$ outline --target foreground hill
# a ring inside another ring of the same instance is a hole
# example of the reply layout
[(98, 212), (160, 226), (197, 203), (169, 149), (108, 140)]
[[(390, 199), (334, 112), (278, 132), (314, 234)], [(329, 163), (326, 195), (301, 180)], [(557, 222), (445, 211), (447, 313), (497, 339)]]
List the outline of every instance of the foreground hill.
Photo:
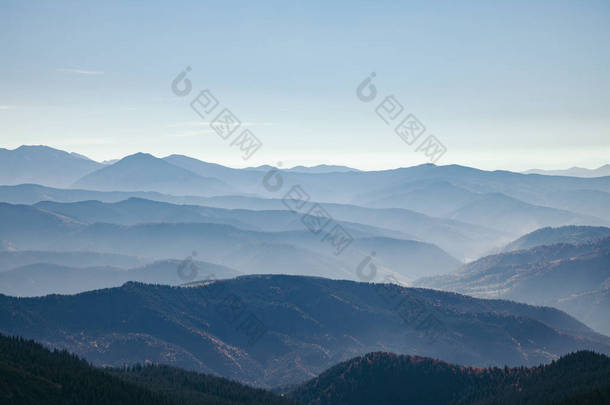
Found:
[(226, 379), (162, 365), (135, 366), (116, 368), (96, 368), (66, 351), (50, 351), (38, 343), (20, 338), (11, 338), (0, 335), (0, 402), (12, 405), (31, 404), (101, 404), (228, 405), (300, 405), (421, 404), (485, 404), (508, 403), (534, 404), (543, 403), (607, 403), (610, 399), (610, 358), (587, 351), (570, 354), (550, 364), (529, 368), (488, 368), (484, 369), (458, 366), (420, 356), (403, 356), (382, 352), (370, 353), (334, 366), (313, 379), (291, 390), (276, 389), (287, 393), (280, 396), (264, 390), (252, 388)]
[(183, 405), (187, 404), (226, 405), (290, 405), (291, 401), (262, 390), (250, 388), (231, 381), (216, 377), (191, 373), (167, 367), (136, 367), (128, 369), (109, 370), (97, 369), (91, 366), (85, 361), (65, 351), (50, 351), (38, 343), (17, 338), (9, 338), (0, 335), (0, 403), (14, 405), (30, 404), (65, 405), (115, 405), (119, 404), (140, 405)]
[[(610, 237), (601, 240), (573, 245), (564, 243), (538, 246), (530, 249), (514, 251), (485, 257), (469, 264), (451, 274), (418, 280), (414, 285), (458, 292), (479, 297), (511, 299), (537, 305), (550, 305), (564, 310), (602, 333), (610, 334), (608, 289), (610, 285)], [(565, 233), (567, 238), (580, 238), (581, 232), (576, 228), (567, 228)], [(534, 239), (543, 240), (547, 238), (529, 235), (523, 241)], [(543, 230), (539, 233), (544, 236), (549, 231)]]
[(338, 362), (373, 351), (383, 350), (429, 356), (460, 364), (477, 365), (535, 365), (550, 361), (563, 354), (582, 349), (610, 352), (610, 339), (594, 333), (579, 322), (558, 310), (503, 301), (483, 300), (437, 291), (304, 277), (263, 275), (177, 287), (127, 283), (123, 287), (94, 291), (71, 296), (54, 295), (38, 298), (15, 298), (0, 296), (0, 332), (32, 338), (55, 347), (65, 348), (97, 364), (118, 365), (150, 361), (169, 364), (263, 386), (274, 386), (301, 382), (312, 377)]
[(304, 404), (319, 405), (348, 404), (352, 405), (391, 404), (534, 404), (563, 402), (577, 404), (580, 397), (598, 400), (592, 403), (608, 403), (610, 399), (610, 359), (606, 356), (586, 351), (568, 355), (550, 364), (532, 368), (489, 368), (483, 369), (458, 366), (426, 358), (414, 356), (399, 356), (388, 353), (373, 353), (338, 364), (290, 393), (291, 397)]

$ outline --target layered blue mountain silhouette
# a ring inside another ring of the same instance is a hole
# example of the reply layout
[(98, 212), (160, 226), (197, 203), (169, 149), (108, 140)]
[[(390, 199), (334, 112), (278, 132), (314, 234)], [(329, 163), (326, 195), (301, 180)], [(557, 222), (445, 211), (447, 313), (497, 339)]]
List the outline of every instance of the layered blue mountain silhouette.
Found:
[[(142, 152), (101, 164), (81, 155), (41, 146), (23, 146), (14, 150), (0, 149), (0, 334), (24, 336), (75, 353), (98, 366), (154, 362), (217, 375), (266, 388), (281, 386), (284, 396), (262, 396), (278, 403), (335, 403), (368, 396), (354, 387), (376, 383), (388, 367), (422, 376), (433, 368), (443, 375), (452, 373), (453, 397), (487, 403), (490, 392), (508, 400), (539, 397), (530, 380), (569, 383), (570, 379), (545, 377), (565, 368), (471, 369), (464, 366), (539, 366), (581, 349), (610, 353), (610, 269), (610, 178), (572, 170), (563, 175), (529, 174), (428, 164), (383, 171), (364, 171), (337, 165), (232, 168), (182, 155), (156, 157)], [(151, 367), (111, 372), (125, 382), (176, 390), (168, 375), (179, 376), (188, 395), (204, 395), (185, 382), (212, 381), (184, 370)], [(606, 360), (581, 352), (570, 364)], [(439, 359), (459, 366), (427, 359), (368, 353), (381, 351)], [(342, 230), (348, 243), (337, 252), (336, 229)], [(254, 318), (262, 332), (253, 344), (250, 327)], [(556, 390), (558, 399), (588, 392)], [(530, 384), (520, 392), (512, 390), (516, 379)], [(603, 384), (585, 386), (603, 395)], [(362, 367), (378, 371), (368, 380)], [(474, 385), (488, 387), (487, 391), (468, 391)], [(303, 198), (292, 200), (297, 185)], [(433, 373), (436, 382), (445, 378)]]

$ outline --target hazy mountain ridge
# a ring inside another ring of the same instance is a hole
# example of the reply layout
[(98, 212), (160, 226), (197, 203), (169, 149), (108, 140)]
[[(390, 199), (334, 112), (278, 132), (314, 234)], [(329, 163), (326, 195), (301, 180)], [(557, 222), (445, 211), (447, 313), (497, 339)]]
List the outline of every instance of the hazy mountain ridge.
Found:
[[(453, 274), (422, 279), (415, 282), (415, 285), (459, 292), (479, 297), (494, 298), (506, 298), (538, 305), (550, 305), (566, 311), (602, 333), (609, 334), (607, 315), (610, 308), (607, 296), (607, 287), (610, 282), (610, 237), (579, 244), (568, 244), (564, 243), (538, 246), (524, 250), (511, 251), (486, 257), (466, 265)], [(581, 228), (542, 229), (541, 232), (528, 235), (521, 242), (526, 243), (540, 238), (544, 240), (565, 238), (572, 239), (590, 235)], [(594, 234), (599, 235), (598, 230), (592, 230)], [(583, 305), (584, 301), (590, 305)]]
[(153, 191), (171, 194), (215, 195), (231, 193), (231, 187), (216, 178), (204, 177), (155, 157), (149, 154), (139, 153), (126, 157), (111, 165), (103, 167), (82, 177), (73, 184), (74, 187), (105, 191)]
[(38, 263), (42, 263), (73, 267), (88, 267), (109, 266), (121, 269), (126, 269), (141, 266), (144, 261), (139, 258), (131, 256), (108, 253), (91, 252), (83, 251), (64, 251), (60, 252), (20, 250), (15, 249), (10, 251), (0, 251), (0, 273), (20, 267)]
[(0, 293), (5, 295), (25, 297), (42, 296), (50, 294), (73, 294), (100, 289), (120, 286), (129, 281), (153, 284), (174, 285), (179, 285), (189, 281), (199, 281), (213, 279), (233, 278), (241, 273), (228, 267), (191, 259), (183, 260), (161, 260), (145, 265), (129, 269), (122, 269), (106, 266), (91, 267), (87, 266), (75, 267), (45, 263), (35, 263), (19, 267), (0, 273)]
[(67, 152), (41, 145), (35, 146), (28, 146), (24, 145), (13, 150), (4, 149), (0, 148), (0, 184), (11, 185), (26, 183), (37, 183), (53, 187), (65, 187), (70, 185), (79, 178), (103, 166), (81, 155)]
[(572, 244), (577, 244), (589, 242), (605, 238), (610, 236), (610, 228), (606, 227), (576, 226), (566, 226), (556, 228), (548, 227), (539, 229), (523, 236), (505, 246), (504, 252), (527, 249), (537, 246), (561, 243)]
[[(448, 219), (431, 217), (414, 211), (398, 208), (381, 208), (377, 209), (348, 204), (326, 203), (318, 203), (336, 220), (362, 224), (397, 231), (407, 235), (412, 235), (415, 239), (428, 242), (437, 245), (457, 258), (476, 256), (493, 248), (498, 248), (511, 240), (509, 234), (485, 227)], [(231, 209), (266, 210), (285, 210), (286, 208), (281, 199), (267, 199), (245, 196), (219, 196), (207, 198), (203, 204), (207, 206)]]
[[(284, 187), (280, 194), (262, 187), (266, 171), (250, 169), (234, 169), (180, 155), (172, 155), (162, 159), (140, 153), (125, 158), (109, 166), (105, 166), (75, 184), (93, 188), (107, 190), (130, 190), (138, 196), (162, 201), (209, 205), (227, 203), (219, 208), (231, 208), (226, 199), (202, 200), (197, 195), (218, 196), (228, 193), (275, 198), (278, 205), (270, 209), (284, 209), (279, 200), (288, 190), (288, 185), (299, 184), (307, 193), (312, 201), (321, 201), (322, 205), (335, 219), (391, 229), (437, 245), (458, 258), (470, 260), (495, 249), (526, 232), (545, 226), (580, 225), (610, 225), (610, 209), (605, 207), (610, 200), (610, 177), (586, 178), (528, 175), (504, 171), (485, 171), (456, 165), (440, 166), (429, 164), (391, 170), (306, 173), (281, 170), (272, 176), (281, 176)], [(10, 200), (68, 199), (75, 202), (76, 195), (86, 197), (84, 192), (59, 193), (50, 189), (48, 199), (45, 191), (25, 187), (0, 190)], [(380, 212), (380, 208), (391, 209), (397, 207), (419, 210), (435, 216), (417, 218), (414, 211)], [(81, 199), (117, 200), (118, 195), (97, 195)], [(257, 209), (255, 200), (246, 200), (240, 208)], [(591, 196), (584, 204), (579, 196), (588, 192)], [(353, 204), (370, 204), (378, 209), (359, 207)], [(394, 221), (393, 217), (402, 217), (408, 221)], [(134, 190), (151, 190), (143, 194)], [(194, 196), (176, 197), (168, 194)]]
[(522, 172), (525, 174), (536, 174), (554, 176), (560, 176), (583, 177), (597, 177), (610, 176), (610, 164), (606, 164), (595, 169), (590, 169), (579, 167), (573, 167), (568, 169), (552, 170), (532, 169)]
[[(69, 217), (79, 221), (91, 224), (98, 222), (128, 225), (134, 225), (144, 223), (213, 223), (230, 225), (245, 230), (268, 232), (304, 231), (305, 227), (299, 216), (285, 209), (281, 210), (265, 210), (228, 209), (196, 205), (174, 204), (132, 197), (127, 200), (113, 203), (104, 203), (97, 201), (85, 201), (70, 203), (59, 203), (48, 201), (43, 201), (34, 205), (35, 207)], [(415, 239), (415, 237), (401, 232), (363, 224), (336, 221), (342, 224), (354, 237), (382, 236), (403, 239)]]
[[(156, 259), (188, 257), (195, 250), (201, 260), (227, 265), (243, 273), (284, 273), (314, 275), (335, 278), (356, 279), (355, 269), (364, 258), (376, 249), (382, 253), (377, 258), (378, 264), (406, 280), (425, 275), (440, 274), (457, 268), (461, 263), (437, 246), (423, 242), (372, 236), (370, 231), (386, 233), (370, 228), (343, 223), (355, 240), (341, 256), (335, 256), (331, 244), (322, 242), (323, 236), (310, 233), (298, 216), (283, 210), (272, 213), (217, 210), (211, 209), (215, 222), (152, 222), (138, 223), (139, 219), (166, 219), (174, 214), (181, 220), (200, 212), (206, 212), (206, 208), (196, 207), (174, 206), (142, 200), (134, 200), (113, 205), (91, 202), (61, 205), (45, 203), (39, 207), (0, 204), (0, 218), (7, 217), (6, 226), (0, 229), (0, 238), (9, 241), (24, 250), (90, 250)], [(222, 223), (222, 215), (228, 216), (231, 222), (258, 224), (262, 226), (273, 218), (284, 218), (299, 231), (267, 232), (240, 228)], [(136, 225), (80, 222), (85, 219), (113, 219), (124, 221), (135, 216)], [(63, 213), (78, 216), (81, 221), (48, 210), (56, 209)], [(261, 217), (254, 223), (252, 215)]]

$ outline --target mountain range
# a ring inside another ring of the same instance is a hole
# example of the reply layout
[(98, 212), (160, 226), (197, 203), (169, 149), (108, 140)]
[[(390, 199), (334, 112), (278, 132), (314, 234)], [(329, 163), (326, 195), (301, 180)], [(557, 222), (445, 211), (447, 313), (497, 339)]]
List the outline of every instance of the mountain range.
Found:
[[(325, 277), (355, 279), (355, 269), (367, 254), (378, 251), (377, 261), (379, 266), (405, 280), (432, 274), (439, 274), (458, 267), (460, 262), (441, 249), (427, 242), (390, 238), (372, 228), (344, 223), (355, 238), (344, 254), (336, 256), (329, 244), (321, 241), (323, 237), (309, 232), (298, 218), (288, 211), (262, 212), (249, 212), (174, 205), (143, 200), (129, 200), (121, 203), (109, 204), (90, 202), (65, 204), (45, 203), (35, 206), (0, 204), (0, 217), (5, 225), (0, 231), (0, 239), (8, 241), (21, 250), (61, 250), (66, 251), (83, 250), (143, 257), (153, 260), (188, 257), (195, 250), (200, 259), (234, 268), (243, 273), (259, 273), (263, 268), (265, 272), (317, 275)], [(272, 231), (255, 230), (259, 224)], [(111, 222), (96, 222), (101, 218)]]
[(549, 170), (533, 169), (523, 172), (526, 174), (537, 174), (546, 175), (561, 176), (584, 177), (595, 177), (610, 176), (610, 164), (601, 166), (595, 169), (590, 169), (579, 167), (573, 167), (568, 169), (560, 170)]
[[(45, 146), (25, 146), (0, 152), (0, 333), (35, 339), (48, 347), (68, 350), (94, 364), (78, 369), (120, 396), (164, 403), (258, 403), (339, 404), (417, 402), (470, 403), (564, 401), (604, 398), (609, 388), (601, 382), (610, 350), (610, 272), (610, 177), (581, 177), (480, 170), (464, 166), (427, 164), (390, 170), (362, 171), (343, 166), (233, 168), (180, 155), (160, 157), (139, 153), (103, 163)], [(14, 359), (0, 365), (16, 387), (42, 381), (40, 394), (61, 401), (66, 375), (57, 380), (41, 368), (19, 364)], [(82, 361), (64, 353), (61, 361), (70, 369)], [(272, 389), (277, 395), (244, 387), (243, 383)], [(41, 367), (49, 359), (29, 343), (28, 350), (40, 354)], [(23, 395), (0, 384), (0, 392)], [(210, 374), (238, 381), (215, 380)], [(12, 342), (16, 351), (24, 342)], [(417, 390), (404, 386), (407, 379)]]
[(578, 321), (559, 310), (497, 300), (483, 300), (455, 294), (422, 289), (411, 289), (388, 284), (359, 283), (298, 276), (263, 275), (239, 277), (229, 280), (215, 280), (178, 287), (129, 283), (120, 287), (65, 296), (53, 295), (37, 298), (16, 298), (0, 295), (0, 333), (35, 339), (50, 346), (69, 350), (99, 365), (121, 365), (147, 361), (158, 362), (206, 373), (212, 373), (247, 383), (266, 387), (297, 383), (309, 379), (336, 363), (370, 352), (380, 350), (421, 355), (465, 365), (536, 365), (549, 362), (575, 350), (588, 349), (604, 353), (610, 353), (610, 338), (597, 334)]
[(67, 187), (71, 185), (81, 177), (103, 167), (103, 165), (81, 155), (66, 152), (44, 146), (24, 146), (11, 150), (0, 148), (0, 184), (11, 185), (26, 183), (34, 183), (46, 185), (53, 187)]

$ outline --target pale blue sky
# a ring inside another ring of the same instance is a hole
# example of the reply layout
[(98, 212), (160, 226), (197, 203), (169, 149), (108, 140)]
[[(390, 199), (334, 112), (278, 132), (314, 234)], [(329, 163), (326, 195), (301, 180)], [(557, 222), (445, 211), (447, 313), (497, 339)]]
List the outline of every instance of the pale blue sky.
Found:
[[(374, 113), (374, 105), (361, 103), (354, 94), (358, 83), (373, 70), (380, 97), (392, 94), (448, 147), (439, 164), (456, 163), (488, 169), (562, 168), (577, 165), (593, 168), (610, 162), (610, 1), (401, 1), (273, 1), (164, 2), (2, 1), (0, 7), (0, 147), (14, 148), (22, 144), (45, 144), (102, 160), (142, 151), (162, 156), (176, 152), (235, 167), (282, 162), (286, 165), (345, 164), (366, 169), (379, 169), (425, 163), (426, 157), (401, 141)], [(208, 128), (189, 107), (190, 99), (207, 87), (263, 141), (264, 147), (248, 161)], [(170, 81), (188, 65), (194, 93), (181, 99), (170, 92)]]

